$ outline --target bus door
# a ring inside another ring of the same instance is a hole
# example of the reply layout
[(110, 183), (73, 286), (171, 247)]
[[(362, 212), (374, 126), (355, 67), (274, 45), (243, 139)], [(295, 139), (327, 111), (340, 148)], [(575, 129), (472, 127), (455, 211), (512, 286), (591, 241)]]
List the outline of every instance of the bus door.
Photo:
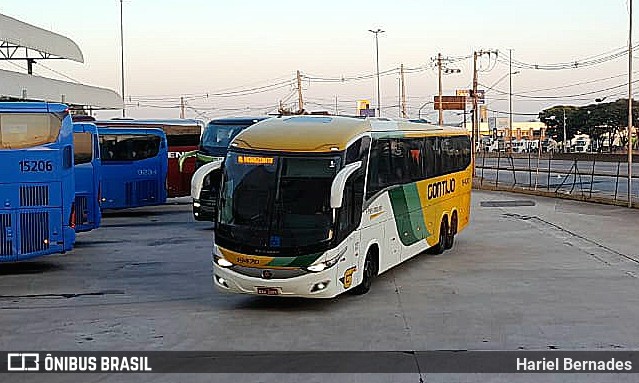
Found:
[(93, 229), (99, 227), (101, 220), (100, 199), (101, 181), (101, 166), (99, 146), (99, 140), (96, 125), (85, 123), (74, 123), (74, 158), (76, 181), (76, 187), (75, 206), (76, 208), (75, 227), (76, 232), (88, 231)]

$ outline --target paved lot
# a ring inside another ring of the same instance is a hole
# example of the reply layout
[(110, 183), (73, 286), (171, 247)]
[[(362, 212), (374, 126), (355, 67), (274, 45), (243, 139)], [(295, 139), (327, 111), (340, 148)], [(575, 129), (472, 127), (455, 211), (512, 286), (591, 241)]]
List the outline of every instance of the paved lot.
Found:
[[(326, 301), (291, 299), (282, 300), (223, 294), (213, 289), (210, 276), (210, 248), (212, 236), (210, 224), (193, 222), (188, 204), (177, 204), (106, 216), (101, 229), (78, 236), (77, 248), (68, 254), (22, 264), (0, 266), (0, 349), (70, 350), (435, 350), (439, 349), (504, 350), (602, 350), (639, 349), (639, 264), (639, 215), (636, 210), (503, 193), (474, 192), (472, 225), (458, 237), (455, 247), (441, 256), (421, 255), (376, 279), (370, 293), (364, 296), (345, 296)], [(470, 376), (426, 375), (424, 381), (566, 381), (601, 381), (602, 377), (564, 376)], [(152, 375), (111, 377), (96, 375), (39, 376), (47, 381), (211, 381), (210, 377), (191, 375), (184, 377)], [(303, 381), (420, 381), (418, 376), (318, 375), (304, 377)], [(219, 376), (214, 380), (237, 381), (300, 381), (300, 376), (235, 376)], [(484, 207), (482, 203), (516, 200), (534, 201), (536, 206)], [(25, 381), (30, 379), (12, 374), (1, 381)], [(635, 381), (632, 376), (617, 376), (615, 380)]]

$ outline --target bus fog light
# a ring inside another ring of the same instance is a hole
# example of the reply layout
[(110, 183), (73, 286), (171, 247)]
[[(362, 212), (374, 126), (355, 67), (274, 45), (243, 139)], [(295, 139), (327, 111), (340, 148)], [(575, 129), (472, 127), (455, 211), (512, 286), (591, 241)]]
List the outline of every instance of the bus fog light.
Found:
[(217, 275), (215, 275), (215, 278), (218, 284), (226, 288), (228, 288), (229, 287), (226, 280), (224, 278), (220, 277)]
[(324, 281), (316, 284), (312, 287), (311, 292), (317, 292), (325, 290), (328, 286), (330, 282), (331, 281)]

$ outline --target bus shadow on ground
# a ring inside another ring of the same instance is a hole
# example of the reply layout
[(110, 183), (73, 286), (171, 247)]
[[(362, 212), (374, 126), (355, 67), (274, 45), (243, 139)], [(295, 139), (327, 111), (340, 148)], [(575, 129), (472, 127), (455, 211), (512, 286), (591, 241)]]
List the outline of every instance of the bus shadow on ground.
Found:
[(147, 210), (112, 210), (108, 211), (102, 211), (102, 218), (132, 218), (141, 217), (160, 216), (167, 215), (176, 214), (176, 211), (172, 210), (149, 211)]
[(274, 310), (282, 312), (313, 311), (323, 311), (326, 309), (333, 309), (340, 301), (344, 302), (349, 298), (349, 293), (339, 297), (328, 299), (299, 298), (289, 297), (248, 296), (233, 304), (233, 309), (248, 310)]
[(97, 246), (113, 244), (120, 244), (124, 242), (125, 241), (119, 240), (104, 240), (102, 241), (98, 240), (84, 241), (80, 239), (77, 239), (74, 245), (74, 248), (77, 249), (88, 248)]
[(7, 275), (20, 275), (37, 274), (56, 271), (62, 269), (61, 265), (44, 261), (26, 261), (24, 262), (8, 263), (0, 266), (0, 276)]

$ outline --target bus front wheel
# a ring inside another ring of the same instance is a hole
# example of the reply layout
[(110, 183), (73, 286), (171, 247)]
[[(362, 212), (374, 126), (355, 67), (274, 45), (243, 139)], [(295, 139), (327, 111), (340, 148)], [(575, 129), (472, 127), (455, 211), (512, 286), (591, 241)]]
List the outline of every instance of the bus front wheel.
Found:
[(372, 283), (373, 278), (375, 277), (377, 273), (376, 260), (373, 254), (369, 251), (365, 260), (364, 263), (363, 275), (362, 282), (352, 290), (352, 293), (356, 295), (361, 295), (365, 294), (370, 290)]

